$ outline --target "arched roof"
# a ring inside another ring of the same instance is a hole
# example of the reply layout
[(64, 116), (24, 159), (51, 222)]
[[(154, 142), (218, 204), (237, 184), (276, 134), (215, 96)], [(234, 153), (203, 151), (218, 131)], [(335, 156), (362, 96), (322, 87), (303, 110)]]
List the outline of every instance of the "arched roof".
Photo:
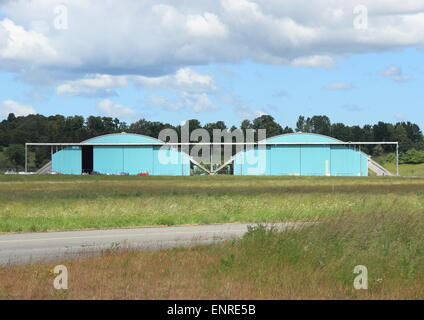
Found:
[(132, 133), (128, 133), (122, 132), (124, 133), (116, 133), (103, 135), (91, 138), (81, 142), (82, 143), (137, 143), (163, 143), (161, 140), (151, 137), (139, 134)]
[(320, 143), (331, 142), (341, 142), (343, 141), (328, 136), (319, 134), (311, 133), (306, 133), (296, 132), (298, 133), (293, 133), (283, 134), (275, 136), (263, 140), (261, 141), (272, 142), (297, 142), (301, 143), (310, 142), (316, 142)]

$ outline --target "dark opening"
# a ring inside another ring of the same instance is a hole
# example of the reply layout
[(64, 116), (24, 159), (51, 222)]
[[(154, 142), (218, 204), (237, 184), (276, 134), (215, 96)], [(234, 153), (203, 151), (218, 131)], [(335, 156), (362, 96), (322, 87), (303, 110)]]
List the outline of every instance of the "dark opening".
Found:
[(82, 173), (86, 173), (91, 174), (93, 171), (93, 146), (82, 146)]

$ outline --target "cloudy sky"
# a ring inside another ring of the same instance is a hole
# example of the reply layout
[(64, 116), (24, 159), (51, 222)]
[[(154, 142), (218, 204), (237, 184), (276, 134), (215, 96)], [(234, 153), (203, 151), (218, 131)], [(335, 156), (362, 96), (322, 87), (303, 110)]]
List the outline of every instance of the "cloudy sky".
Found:
[(373, 123), (379, 121), (414, 121), (424, 128), (424, 0), (418, 0), (290, 0), (286, 1), (276, 0), (141, 0), (0, 0), (0, 119), (6, 118), (9, 111), (21, 116), (31, 113), (73, 115), (77, 114), (111, 116), (132, 122), (140, 118), (177, 124), (184, 120), (198, 118), (202, 123), (223, 120), (230, 125), (264, 114), (272, 114), (281, 124), (294, 126), (298, 115), (326, 114), (333, 120), (353, 124)]

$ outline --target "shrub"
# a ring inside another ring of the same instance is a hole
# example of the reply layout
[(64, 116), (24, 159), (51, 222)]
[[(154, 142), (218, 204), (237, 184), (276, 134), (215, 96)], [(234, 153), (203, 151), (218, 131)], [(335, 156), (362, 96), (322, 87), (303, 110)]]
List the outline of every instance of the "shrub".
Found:
[(415, 164), (424, 163), (424, 150), (421, 150), (411, 149), (399, 155), (399, 162), (403, 164)]
[(6, 151), (6, 156), (9, 161), (14, 165), (17, 166), (21, 166), (24, 164), (25, 154), (24, 146), (15, 144), (9, 146)]

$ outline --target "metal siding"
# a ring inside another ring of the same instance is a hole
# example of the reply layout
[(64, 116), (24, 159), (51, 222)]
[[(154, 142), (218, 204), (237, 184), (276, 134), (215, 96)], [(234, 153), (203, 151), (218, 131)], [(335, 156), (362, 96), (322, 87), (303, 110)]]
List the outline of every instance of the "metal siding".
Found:
[[(190, 163), (189, 156), (172, 147), (169, 152), (168, 156), (176, 158), (176, 163), (160, 163), (159, 154), (161, 146), (94, 146), (93, 151), (93, 170), (103, 174), (112, 174), (127, 173), (133, 175), (144, 172), (146, 172), (150, 175), (171, 175), (173, 176), (190, 175)], [(106, 143), (124, 143), (157, 142), (158, 140), (148, 137), (129, 134), (116, 134), (103, 136), (91, 139), (89, 142)]]
[(179, 152), (181, 156), (182, 162), (182, 174), (185, 176), (190, 176), (190, 156), (183, 152)]
[(361, 160), (361, 176), (368, 176), (368, 155), (365, 154), (361, 152), (360, 154)]
[(244, 151), (242, 151), (238, 153), (234, 156), (233, 169), (233, 174), (236, 175), (242, 175), (241, 159), (244, 155)]
[(359, 176), (361, 172), (360, 167), (360, 153), (353, 148), (348, 146), (331, 146), (331, 164), (330, 162), (331, 174), (333, 176)]
[(300, 158), (300, 146), (276, 145), (270, 147), (270, 150), (268, 154), (270, 162), (270, 166), (269, 170), (271, 175), (300, 175), (301, 171)]
[(67, 147), (57, 152), (52, 155), (52, 171), (64, 174), (82, 174), (82, 158), (81, 147), (73, 146), (75, 147)]
[[(175, 148), (170, 147), (164, 148), (165, 147), (154, 146), (155, 153), (154, 158), (155, 174), (160, 175), (177, 176), (186, 175), (190, 175), (190, 163), (189, 156)], [(160, 159), (164, 159), (169, 161), (169, 163), (165, 162)]]
[(234, 163), (234, 175), (267, 175), (272, 174), (270, 170), (270, 159), (269, 154), (271, 149), (267, 147), (250, 147), (245, 150), (239, 153), (235, 156)]
[(103, 174), (119, 174), (124, 172), (123, 150), (123, 146), (93, 146), (93, 171)]
[(154, 173), (153, 168), (153, 148), (150, 146), (123, 146), (123, 161), (124, 163), (123, 168), (124, 172), (133, 175), (146, 172), (147, 173), (152, 174)]
[(330, 161), (330, 147), (328, 146), (304, 145), (300, 146), (301, 150), (301, 175), (307, 175), (311, 176), (320, 175), (326, 175), (326, 161)]
[(94, 171), (104, 174), (114, 174), (127, 173), (133, 175), (144, 172), (151, 174), (154, 174), (153, 158), (153, 148), (150, 146), (94, 146), (93, 157)]
[[(267, 174), (276, 175), (328, 175), (350, 176), (367, 175), (368, 165), (367, 156), (353, 147), (347, 146), (313, 145), (269, 145), (267, 149)], [(295, 133), (272, 137), (266, 140), (268, 142), (297, 142), (301, 143), (320, 142), (337, 142), (338, 140), (327, 136), (305, 133)], [(246, 156), (249, 151), (236, 154), (234, 162), (234, 175), (248, 174), (247, 169), (252, 166), (246, 162)]]

